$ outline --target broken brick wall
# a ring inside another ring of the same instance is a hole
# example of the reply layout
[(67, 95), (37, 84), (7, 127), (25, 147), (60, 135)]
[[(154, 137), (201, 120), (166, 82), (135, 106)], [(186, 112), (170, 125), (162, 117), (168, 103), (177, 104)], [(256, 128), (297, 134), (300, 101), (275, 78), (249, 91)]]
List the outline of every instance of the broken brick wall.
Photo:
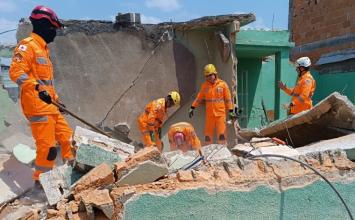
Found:
[(295, 42), (296, 46), (291, 55), (291, 59), (294, 60), (298, 57), (303, 56), (309, 56), (315, 64), (321, 55), (327, 53), (351, 48), (355, 49), (355, 43), (354, 39), (355, 33), (355, 5), (353, 0), (290, 0), (289, 15), (289, 26), (291, 33), (291, 41)]

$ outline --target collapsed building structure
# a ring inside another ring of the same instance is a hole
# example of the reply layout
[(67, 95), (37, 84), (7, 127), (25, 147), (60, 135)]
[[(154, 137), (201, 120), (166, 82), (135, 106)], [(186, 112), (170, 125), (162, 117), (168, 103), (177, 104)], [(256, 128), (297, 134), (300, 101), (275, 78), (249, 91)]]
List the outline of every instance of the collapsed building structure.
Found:
[[(164, 127), (164, 134), (169, 124), (187, 119), (187, 111), (199, 86), (203, 82), (202, 68), (207, 63), (216, 63), (222, 78), (227, 81), (232, 90), (236, 105), (237, 75), (238, 67), (248, 72), (250, 63), (264, 64), (263, 57), (272, 55), (273, 74), (272, 81), (276, 82), (286, 76), (280, 73), (284, 66), (288, 69), (287, 51), (294, 45), (283, 40), (288, 35), (278, 31), (281, 41), (268, 41), (268, 45), (260, 49), (260, 38), (247, 44), (251, 32), (245, 32), (238, 37), (239, 28), (255, 19), (252, 14), (205, 17), (187, 22), (152, 25), (121, 23), (120, 18), (117, 23), (98, 21), (65, 21), (66, 27), (51, 46), (52, 57), (55, 69), (58, 93), (69, 108), (92, 121), (104, 126), (120, 128), (121, 133), (130, 134), (126, 139), (114, 140), (81, 127), (76, 128), (74, 138), (76, 142), (76, 163), (74, 167), (59, 164), (55, 169), (40, 176), (45, 195), (31, 190), (30, 176), (27, 182), (23, 180), (22, 172), (30, 173), (30, 168), (21, 164), (7, 154), (2, 161), (3, 171), (0, 184), (7, 194), (1, 197), (1, 218), (46, 219), (158, 219), (162, 218), (177, 219), (325, 219), (348, 218), (347, 209), (321, 178), (304, 165), (274, 157), (264, 159), (253, 157), (266, 153), (287, 156), (301, 160), (319, 171), (336, 186), (351, 212), (355, 212), (354, 187), (355, 167), (352, 155), (354, 149), (355, 109), (351, 102), (339, 94), (333, 94), (310, 110), (281, 121), (276, 121), (258, 130), (243, 129), (236, 132), (233, 127), (229, 127), (229, 141), (232, 151), (221, 145), (204, 146), (202, 150), (204, 157), (200, 158), (195, 151), (184, 153), (178, 151), (161, 154), (154, 148), (140, 150), (130, 141), (139, 139), (136, 127), (136, 118), (148, 101), (161, 96), (171, 89), (178, 89), (182, 95), (182, 106), (171, 114)], [(1, 144), (8, 146), (9, 152), (20, 139), (13, 132), (23, 128), (26, 133), (26, 122), (13, 119), (17, 112), (13, 112), (4, 118), (8, 124), (1, 136)], [(280, 105), (287, 99), (275, 90), (273, 105), (267, 104), (269, 111), (266, 117), (273, 115), (273, 121), (284, 116)], [(199, 110), (192, 122), (201, 138), (204, 122), (203, 110)], [(25, 22), (20, 25), (18, 34), (19, 40), (27, 35), (30, 25)], [(267, 137), (276, 137), (287, 142), (280, 144)], [(239, 57), (245, 63), (239, 67)], [(253, 102), (246, 101), (245, 105), (253, 105)], [(26, 144), (34, 146), (27, 138)], [(122, 121), (128, 126), (120, 126)], [(239, 144), (235, 146), (235, 138)]]

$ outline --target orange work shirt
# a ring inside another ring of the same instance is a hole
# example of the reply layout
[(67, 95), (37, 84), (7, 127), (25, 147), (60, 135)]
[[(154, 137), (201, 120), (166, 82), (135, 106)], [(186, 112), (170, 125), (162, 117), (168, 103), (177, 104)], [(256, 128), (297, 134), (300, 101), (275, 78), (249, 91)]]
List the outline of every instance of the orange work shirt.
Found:
[(57, 100), (58, 98), (53, 85), (53, 67), (51, 62), (49, 49), (45, 41), (38, 35), (34, 33), (31, 33), (30, 37), (24, 39), (19, 43), (15, 49), (9, 72), (10, 78), (19, 85), (20, 91), (20, 99), (23, 112), (26, 116), (35, 115), (59, 114), (58, 108), (53, 105), (47, 104), (39, 98), (38, 93), (35, 89), (36, 84), (42, 84), (53, 100)]
[(186, 122), (182, 122), (171, 125), (168, 132), (168, 137), (170, 145), (170, 147), (173, 151), (177, 147), (175, 142), (174, 141), (174, 135), (178, 132), (180, 132), (184, 134), (185, 139), (185, 143), (183, 147), (181, 148), (189, 150), (193, 149), (198, 150), (201, 148), (201, 144), (199, 138), (198, 138), (192, 125)]
[(292, 96), (290, 108), (290, 113), (292, 114), (296, 114), (303, 111), (307, 110), (313, 107), (312, 98), (313, 95), (316, 87), (316, 83), (309, 71), (308, 71), (298, 78), (296, 85), (294, 88), (287, 88), (284, 90), (288, 95)]
[(230, 91), (226, 82), (218, 78), (214, 84), (207, 81), (203, 83), (199, 92), (196, 98), (192, 104), (193, 107), (197, 107), (204, 102), (206, 105), (206, 117), (216, 117), (225, 116), (227, 110), (232, 110), (233, 108)]

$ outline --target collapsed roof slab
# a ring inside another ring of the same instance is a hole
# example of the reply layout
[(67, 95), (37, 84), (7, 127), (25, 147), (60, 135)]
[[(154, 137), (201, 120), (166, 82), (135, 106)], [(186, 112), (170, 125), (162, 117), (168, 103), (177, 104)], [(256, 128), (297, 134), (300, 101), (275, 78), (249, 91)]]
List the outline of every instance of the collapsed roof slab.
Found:
[(311, 109), (300, 113), (281, 121), (276, 121), (258, 131), (253, 131), (245, 129), (240, 131), (240, 136), (248, 140), (249, 140), (253, 137), (276, 137), (280, 139), (285, 140), (294, 147), (299, 147), (323, 140), (326, 140), (343, 136), (355, 132), (355, 108), (353, 104), (346, 96), (343, 96), (336, 92), (334, 92)]

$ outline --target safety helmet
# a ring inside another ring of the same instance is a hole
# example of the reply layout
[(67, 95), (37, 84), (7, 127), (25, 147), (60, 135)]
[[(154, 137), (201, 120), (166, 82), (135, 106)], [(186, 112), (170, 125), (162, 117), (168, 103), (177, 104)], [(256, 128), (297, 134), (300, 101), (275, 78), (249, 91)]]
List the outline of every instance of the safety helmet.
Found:
[(61, 28), (63, 26), (60, 22), (56, 14), (53, 10), (48, 7), (39, 5), (40, 6), (37, 6), (33, 9), (31, 14), (29, 18), (30, 18), (31, 22), (33, 20), (38, 20), (43, 18), (48, 20), (51, 24), (57, 28)]
[(174, 135), (174, 143), (179, 146), (180, 145), (182, 145), (184, 143), (185, 139), (185, 137), (183, 133), (181, 132), (176, 132)]
[(180, 103), (181, 97), (180, 99), (180, 94), (176, 91), (172, 91), (167, 94), (170, 96), (173, 101), (175, 105), (179, 105)]
[(213, 74), (217, 74), (217, 70), (215, 66), (212, 64), (207, 64), (204, 68), (204, 75), (207, 76)]
[(297, 59), (296, 63), (297, 67), (310, 67), (311, 65), (311, 61), (309, 57), (302, 57), (298, 59)]

